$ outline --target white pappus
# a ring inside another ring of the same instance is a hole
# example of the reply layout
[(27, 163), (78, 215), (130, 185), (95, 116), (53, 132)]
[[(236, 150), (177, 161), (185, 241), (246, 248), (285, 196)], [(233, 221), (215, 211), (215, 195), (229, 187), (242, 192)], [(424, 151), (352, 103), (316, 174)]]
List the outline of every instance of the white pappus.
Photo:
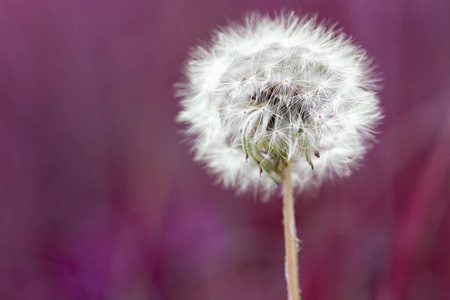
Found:
[(326, 179), (348, 176), (365, 153), (373, 140), (374, 129), (383, 117), (376, 94), (377, 86), (370, 60), (363, 49), (353, 44), (351, 39), (333, 26), (327, 29), (324, 23), (317, 22), (316, 18), (298, 17), (294, 13), (277, 15), (273, 18), (254, 13), (247, 16), (242, 24), (231, 24), (215, 31), (210, 45), (196, 47), (186, 65), (186, 82), (177, 84), (177, 96), (181, 98), (182, 109), (177, 120), (187, 124), (186, 133), (192, 141), (196, 160), (203, 162), (224, 186), (235, 188), (238, 193), (250, 190), (267, 198), (275, 191), (280, 178), (278, 166), (281, 161), (291, 164), (293, 188), (297, 193), (308, 187), (317, 187)]

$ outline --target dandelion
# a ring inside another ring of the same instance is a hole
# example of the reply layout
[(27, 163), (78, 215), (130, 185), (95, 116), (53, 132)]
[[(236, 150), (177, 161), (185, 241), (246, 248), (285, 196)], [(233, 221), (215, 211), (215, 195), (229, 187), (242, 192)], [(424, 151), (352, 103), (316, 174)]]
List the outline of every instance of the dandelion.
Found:
[(297, 254), (298, 249), (293, 204), (293, 193), (298, 194), (306, 188), (317, 188), (326, 180), (348, 176), (369, 148), (374, 136), (374, 129), (382, 117), (376, 92), (377, 86), (370, 60), (363, 49), (353, 44), (351, 39), (333, 27), (328, 29), (314, 18), (300, 18), (292, 13), (288, 15), (281, 14), (273, 18), (256, 14), (249, 15), (243, 24), (234, 23), (215, 32), (209, 47), (198, 46), (192, 53), (185, 72), (187, 81), (176, 86), (183, 107), (177, 119), (187, 124), (186, 134), (192, 139), (196, 160), (202, 162), (224, 186), (234, 188), (238, 194), (248, 191), (267, 199), (277, 190), (277, 185), (282, 184), (284, 229), (286, 241), (286, 275), (289, 299), (301, 299), (298, 285)]

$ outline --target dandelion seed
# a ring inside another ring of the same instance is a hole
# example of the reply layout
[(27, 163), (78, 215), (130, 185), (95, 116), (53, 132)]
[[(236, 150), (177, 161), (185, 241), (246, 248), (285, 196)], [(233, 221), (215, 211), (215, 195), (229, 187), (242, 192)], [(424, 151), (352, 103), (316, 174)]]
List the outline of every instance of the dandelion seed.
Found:
[[(277, 16), (273, 19), (256, 14), (250, 14), (243, 25), (235, 24), (216, 32), (209, 47), (199, 47), (194, 51), (185, 71), (187, 82), (178, 85), (178, 94), (182, 99), (182, 108), (178, 120), (187, 124), (187, 134), (194, 136), (195, 159), (206, 164), (208, 168), (225, 187), (233, 187), (239, 194), (250, 189), (267, 199), (275, 192), (279, 176), (258, 178), (258, 164), (261, 156), (269, 158), (276, 149), (278, 159), (288, 160), (292, 165), (294, 191), (298, 193), (304, 189), (320, 186), (325, 179), (348, 176), (366, 152), (374, 135), (374, 128), (382, 117), (376, 92), (376, 79), (373, 75), (370, 60), (363, 49), (354, 45), (346, 35), (328, 30), (314, 19), (300, 18), (293, 14)], [(244, 160), (248, 151), (256, 163), (243, 167), (237, 162), (229, 163), (222, 155), (222, 148), (231, 144)], [(316, 173), (306, 171), (310, 163), (305, 159), (293, 159), (298, 156), (309, 156), (316, 169)], [(276, 128), (286, 136), (282, 139), (270, 139), (270, 133)], [(270, 169), (278, 162), (272, 159), (272, 163), (263, 166), (267, 171), (280, 172)], [(313, 157), (314, 149), (319, 149), (321, 158)], [(311, 133), (315, 137), (305, 140), (302, 136)], [(288, 130), (294, 126), (300, 130)]]

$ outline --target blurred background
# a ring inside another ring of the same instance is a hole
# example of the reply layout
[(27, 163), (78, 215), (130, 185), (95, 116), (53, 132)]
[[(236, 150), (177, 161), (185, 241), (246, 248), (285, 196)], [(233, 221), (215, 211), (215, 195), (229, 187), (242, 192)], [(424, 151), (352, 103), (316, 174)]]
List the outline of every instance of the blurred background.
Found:
[(312, 1), (251, 0), (229, 1), (195, 0), (1, 0), (0, 8), (0, 299), (57, 299), (172, 300), (287, 299), (284, 272), (284, 244), (281, 220), (281, 199), (275, 198), (266, 204), (250, 197), (239, 197), (216, 186), (200, 166), (194, 163), (188, 145), (181, 143), (183, 126), (174, 121), (180, 107), (172, 85), (182, 78), (180, 70), (190, 48), (210, 36), (210, 30), (231, 20), (239, 20), (245, 11), (271, 12), (282, 9), (313, 13), (336, 22), (368, 51), (382, 73), (384, 89), (379, 94), (386, 117), (380, 129), (379, 142), (367, 156), (363, 167), (346, 180), (326, 185), (316, 194), (304, 194), (295, 201), (298, 231), (302, 244), (299, 259), (303, 299), (450, 300), (450, 1), (444, 0)]

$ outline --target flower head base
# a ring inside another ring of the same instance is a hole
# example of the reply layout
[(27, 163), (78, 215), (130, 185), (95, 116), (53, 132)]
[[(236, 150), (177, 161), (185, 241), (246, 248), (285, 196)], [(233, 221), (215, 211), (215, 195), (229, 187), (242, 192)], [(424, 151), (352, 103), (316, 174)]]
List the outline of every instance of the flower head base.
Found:
[(195, 137), (194, 148), (197, 160), (203, 161), (225, 186), (234, 186), (239, 193), (253, 187), (255, 191), (268, 195), (276, 189), (276, 182), (280, 182), (279, 163), (291, 163), (293, 183), (297, 191), (311, 185), (319, 186), (323, 179), (349, 175), (351, 170), (367, 150), (368, 142), (373, 136), (373, 128), (382, 117), (375, 91), (375, 79), (371, 78), (370, 62), (363, 50), (356, 46), (342, 33), (337, 34), (317, 23), (315, 19), (299, 18), (293, 14), (272, 18), (253, 14), (246, 18), (245, 25), (231, 25), (216, 32), (211, 47), (207, 49), (199, 47), (193, 52), (186, 71), (188, 82), (177, 87), (183, 107), (178, 119), (188, 124), (187, 133)]

